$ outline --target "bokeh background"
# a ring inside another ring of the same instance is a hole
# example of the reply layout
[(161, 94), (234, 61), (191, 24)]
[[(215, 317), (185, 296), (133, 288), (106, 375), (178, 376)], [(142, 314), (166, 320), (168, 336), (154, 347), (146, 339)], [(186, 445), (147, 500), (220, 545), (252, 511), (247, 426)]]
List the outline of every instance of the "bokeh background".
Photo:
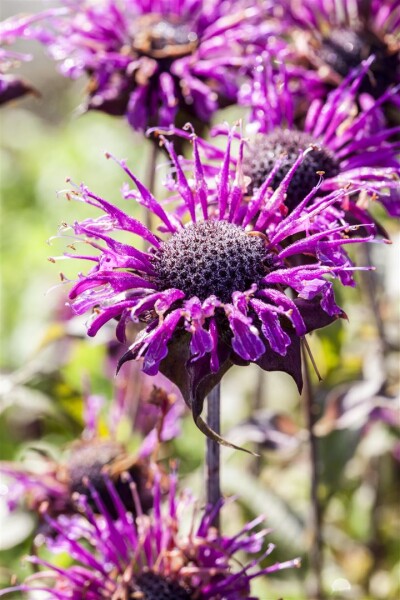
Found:
[[(1, 237), (2, 325), (0, 423), (1, 459), (26, 463), (39, 451), (58, 458), (62, 447), (79, 435), (82, 429), (83, 381), (90, 381), (91, 390), (111, 401), (115, 382), (105, 370), (107, 331), (91, 340), (85, 338), (84, 320), (72, 319), (65, 304), (67, 288), (58, 284), (60, 271), (71, 278), (76, 271), (76, 262), (49, 262), (47, 258), (63, 254), (66, 242), (53, 237), (62, 223), (85, 218), (88, 208), (65, 200), (66, 177), (88, 186), (113, 202), (121, 203), (119, 189), (126, 178), (117, 165), (103, 158), (106, 150), (126, 160), (137, 175), (144, 179), (150, 144), (120, 120), (98, 113), (81, 114), (78, 108), (86, 82), (70, 82), (62, 78), (40, 47), (24, 45), (22, 51), (31, 51), (36, 59), (20, 68), (40, 91), (40, 97), (27, 98), (1, 109), (1, 161), (2, 233)], [(378, 265), (375, 273), (359, 274), (357, 289), (347, 289), (340, 302), (350, 318), (310, 337), (309, 342), (323, 380), (320, 384), (312, 372), (313, 388), (319, 408), (315, 415), (318, 449), (319, 502), (322, 510), (323, 569), (322, 576), (327, 598), (358, 600), (396, 600), (400, 593), (400, 540), (399, 488), (400, 478), (399, 381), (400, 307), (399, 228), (380, 214), (394, 244), (369, 246), (369, 256), (358, 254), (357, 261)], [(222, 383), (223, 434), (232, 441), (261, 452), (260, 459), (222, 448), (222, 483), (224, 496), (237, 495), (238, 501), (224, 512), (223, 527), (233, 531), (250, 518), (263, 513), (277, 548), (273, 556), (279, 561), (302, 556), (302, 569), (287, 571), (254, 584), (254, 594), (263, 600), (275, 599), (302, 600), (310, 597), (312, 581), (308, 558), (311, 538), (310, 452), (304, 404), (289, 376), (277, 373), (260, 375), (254, 365), (230, 371)], [(20, 558), (29, 551), (35, 526), (35, 518), (22, 508), (8, 516), (4, 497), (7, 492), (7, 480), (0, 481), (0, 587), (9, 583), (11, 576), (25, 577), (30, 571)], [(182, 487), (188, 485), (204, 500), (204, 439), (187, 415), (179, 438), (169, 443), (163, 457), (179, 457)], [(2, 0), (2, 19), (21, 10), (34, 10), (35, 2)], [(242, 115), (236, 109), (219, 112), (214, 122), (233, 121)], [(161, 181), (166, 165), (158, 168), (158, 192), (162, 193)], [(135, 212), (137, 207), (125, 203), (124, 209)], [(130, 441), (133, 450), (138, 440)]]

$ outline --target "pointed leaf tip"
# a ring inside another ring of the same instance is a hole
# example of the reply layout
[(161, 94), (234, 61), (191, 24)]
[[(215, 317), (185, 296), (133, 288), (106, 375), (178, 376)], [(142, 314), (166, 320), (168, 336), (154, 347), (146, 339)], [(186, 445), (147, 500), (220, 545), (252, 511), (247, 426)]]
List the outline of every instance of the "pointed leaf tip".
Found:
[(195, 411), (193, 411), (193, 417), (197, 427), (204, 434), (210, 439), (223, 446), (244, 452), (256, 457), (259, 457), (260, 455), (250, 450), (244, 448), (240, 446), (234, 444), (230, 442), (221, 436), (211, 428), (208, 425), (200, 416), (196, 416)]

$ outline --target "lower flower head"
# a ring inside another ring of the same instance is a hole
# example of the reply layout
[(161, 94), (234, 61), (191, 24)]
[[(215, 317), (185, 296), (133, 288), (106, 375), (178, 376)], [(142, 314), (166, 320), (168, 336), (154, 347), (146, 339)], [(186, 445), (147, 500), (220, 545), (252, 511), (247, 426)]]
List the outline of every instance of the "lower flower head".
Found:
[(117, 516), (114, 510), (112, 500), (104, 483), (104, 475), (107, 474), (112, 480), (127, 510), (135, 513), (135, 507), (126, 481), (121, 474), (126, 471), (135, 483), (141, 502), (142, 509), (146, 512), (151, 508), (153, 499), (149, 490), (151, 479), (148, 466), (145, 461), (141, 461), (137, 456), (129, 456), (123, 446), (112, 440), (93, 440), (89, 442), (84, 441), (75, 443), (63, 465), (63, 471), (68, 492), (71, 500), (75, 494), (90, 496), (90, 485), (96, 490), (113, 519)]
[[(86, 496), (80, 497), (81, 520), (74, 524), (73, 533), (67, 525), (63, 527), (48, 517), (49, 525), (58, 536), (48, 541), (51, 550), (67, 552), (75, 562), (70, 567), (54, 567), (49, 561), (33, 556), (30, 561), (47, 569), (45, 573), (39, 572), (29, 578), (28, 583), (0, 592), (0, 596), (16, 590), (30, 592), (41, 589), (57, 600), (80, 599), (94, 600), (128, 598), (144, 600), (221, 600), (256, 600), (251, 596), (250, 585), (253, 579), (287, 568), (298, 567), (301, 561), (296, 559), (263, 568), (258, 567), (259, 562), (271, 553), (274, 547), (271, 543), (262, 554), (262, 548), (268, 530), (257, 531), (264, 518), (257, 518), (232, 537), (219, 534), (211, 523), (223, 506), (222, 501), (212, 510), (200, 511), (194, 498), (187, 493), (177, 493), (175, 474), (169, 477), (169, 501), (162, 506), (160, 480), (156, 475), (152, 492), (155, 499), (153, 512), (146, 516), (138, 509), (136, 519), (125, 509), (115, 488), (108, 478), (104, 479), (119, 519), (112, 520), (108, 511), (97, 494), (93, 493), (92, 500), (98, 507), (98, 516), (94, 516)], [(245, 552), (252, 558), (241, 567), (237, 554)], [(127, 475), (131, 488), (132, 499), (137, 505), (138, 501), (135, 487)]]
[[(135, 515), (137, 507), (133, 501), (130, 486), (134, 483), (142, 512), (148, 512), (153, 505), (152, 487), (154, 478), (151, 466), (161, 441), (171, 440), (178, 432), (177, 423), (184, 404), (180, 402), (173, 403), (162, 389), (158, 387), (159, 405), (158, 416), (153, 415), (151, 422), (151, 429), (147, 429), (145, 437), (136, 453), (130, 453), (126, 445), (116, 440), (115, 428), (124, 418), (131, 419), (126, 406), (117, 406), (117, 400), (109, 406), (108, 437), (99, 437), (100, 411), (104, 400), (100, 397), (88, 393), (85, 404), (85, 428), (80, 438), (65, 447), (59, 460), (54, 460), (40, 455), (30, 464), (28, 460), (24, 466), (9, 462), (0, 462), (0, 473), (10, 479), (10, 483), (6, 486), (7, 493), (6, 498), (10, 511), (23, 502), (30, 511), (36, 513), (39, 518), (39, 533), (46, 529), (44, 515), (55, 517), (77, 514), (77, 497), (86, 497), (93, 511), (97, 512), (97, 507), (93, 500), (93, 492), (97, 494), (108, 513), (113, 519), (117, 518), (113, 500), (105, 483), (105, 476), (111, 481), (126, 509)], [(140, 397), (136, 396), (136, 403), (140, 405)], [(148, 385), (151, 378), (145, 378)], [(162, 483), (165, 492), (165, 479)], [(130, 483), (125, 479), (128, 474)]]

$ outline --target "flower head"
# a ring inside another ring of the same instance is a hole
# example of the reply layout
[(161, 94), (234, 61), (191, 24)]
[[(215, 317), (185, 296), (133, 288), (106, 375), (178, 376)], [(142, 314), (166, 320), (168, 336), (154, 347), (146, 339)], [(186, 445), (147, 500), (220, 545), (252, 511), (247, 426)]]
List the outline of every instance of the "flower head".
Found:
[[(315, 235), (308, 235), (309, 223), (317, 221), (326, 208), (340, 201), (344, 193), (338, 190), (309, 206), (315, 188), (289, 216), (284, 209), (284, 198), (291, 179), (307, 153), (299, 153), (299, 159), (274, 192), (269, 188), (274, 172), (251, 197), (247, 198), (243, 166), (244, 140), (240, 144), (239, 158), (233, 178), (230, 172), (232, 132), (229, 137), (219, 174), (216, 194), (210, 194), (199, 154), (199, 139), (193, 134), (194, 158), (192, 179), (185, 175), (171, 143), (163, 138), (174, 165), (175, 175), (168, 183), (180, 205), (169, 214), (128, 168), (125, 162), (119, 163), (135, 184), (137, 191), (124, 187), (123, 196), (143, 203), (161, 222), (162, 238), (148, 230), (143, 224), (82, 185), (68, 195), (102, 210), (105, 216), (74, 224), (72, 237), (94, 247), (98, 254), (81, 256), (94, 264), (91, 271), (78, 277), (70, 292), (71, 306), (78, 315), (93, 310), (87, 333), (92, 336), (109, 320), (118, 318), (117, 338), (125, 343), (125, 327), (131, 320), (142, 323), (143, 329), (120, 362), (141, 358), (145, 373), (154, 374), (160, 369), (179, 386), (199, 426), (206, 428), (200, 417), (205, 395), (221, 378), (231, 365), (255, 362), (265, 370), (282, 370), (289, 373), (301, 389), (300, 338), (308, 332), (331, 322), (343, 314), (334, 299), (331, 279), (339, 278), (346, 285), (353, 285), (351, 274), (354, 268), (343, 247), (358, 240), (350, 237), (348, 224), (331, 222)], [(111, 234), (120, 230), (136, 235), (150, 247), (146, 251), (116, 240)], [(366, 230), (373, 236), (373, 225)]]
[[(383, 96), (392, 85), (400, 82), (399, 42), (400, 38), (399, 7), (398, 0), (344, 0), (339, 3), (334, 0), (306, 0), (299, 2), (283, 2), (284, 18), (291, 29), (292, 47), (300, 62), (306, 60), (309, 66), (315, 72), (326, 91), (335, 87), (366, 59), (375, 54), (375, 60), (371, 67), (370, 76), (363, 79), (359, 89), (359, 94), (366, 93), (377, 99)], [(400, 107), (400, 99), (399, 95), (388, 98)], [(317, 93), (316, 88), (311, 93)]]
[[(260, 555), (268, 530), (256, 531), (264, 518), (258, 518), (249, 523), (239, 532), (231, 537), (219, 534), (211, 523), (223, 504), (223, 500), (212, 510), (200, 511), (194, 498), (188, 494), (177, 494), (175, 475), (170, 475), (169, 498), (166, 506), (162, 506), (160, 480), (156, 478), (154, 485), (154, 511), (147, 516), (142, 513), (134, 484), (131, 482), (132, 499), (137, 503), (137, 517), (126, 511), (115, 488), (109, 479), (105, 477), (105, 483), (112, 497), (118, 519), (113, 521), (97, 493), (92, 489), (92, 500), (97, 506), (99, 516), (95, 517), (86, 495), (80, 498), (82, 519), (73, 532), (47, 517), (48, 524), (58, 533), (56, 542), (51, 541), (53, 551), (66, 551), (76, 563), (68, 567), (57, 567), (46, 560), (33, 556), (29, 558), (32, 563), (46, 567), (46, 571), (40, 571), (30, 577), (25, 584), (3, 591), (0, 595), (16, 590), (23, 591), (42, 590), (58, 600), (83, 599), (91, 600), (133, 598), (145, 600), (228, 600), (251, 599), (250, 584), (254, 578), (300, 565), (299, 558), (257, 569), (259, 562), (271, 553), (274, 547), (271, 543), (265, 552)], [(251, 561), (241, 567), (237, 554), (243, 552), (252, 555)], [(187, 520), (187, 530), (181, 525)]]
[[(10, 479), (10, 483), (6, 486), (8, 507), (12, 510), (23, 501), (28, 509), (39, 516), (39, 533), (44, 529), (43, 512), (53, 517), (70, 516), (77, 513), (76, 494), (90, 497), (89, 486), (96, 490), (112, 518), (117, 518), (112, 500), (104, 480), (104, 474), (109, 477), (125, 505), (126, 509), (135, 513), (135, 507), (125, 478), (126, 472), (135, 483), (142, 510), (146, 512), (151, 508), (153, 501), (151, 486), (153, 479), (151, 464), (160, 442), (169, 440), (179, 432), (178, 420), (184, 404), (159, 388), (154, 388), (157, 397), (158, 415), (152, 415), (152, 429), (147, 434), (136, 453), (130, 453), (126, 445), (118, 440), (116, 428), (124, 416), (128, 417), (129, 406), (122, 404), (122, 399), (117, 397), (109, 409), (109, 436), (100, 435), (100, 410), (104, 404), (104, 398), (88, 393), (85, 399), (85, 427), (80, 438), (65, 448), (59, 460), (51, 459), (41, 454), (27, 460), (25, 465), (21, 466), (11, 462), (0, 462), (0, 473)], [(155, 380), (141, 373), (141, 379)]]
[(372, 57), (350, 73), (336, 89), (327, 95), (326, 100), (314, 99), (311, 103), (302, 126), (295, 126), (295, 103), (289, 87), (290, 83), (284, 68), (277, 74), (272, 72), (269, 57), (260, 57), (253, 82), (242, 90), (241, 102), (251, 107), (249, 126), (253, 133), (246, 148), (244, 163), (244, 173), (250, 178), (252, 187), (259, 188), (275, 166), (277, 160), (283, 156), (283, 160), (271, 183), (272, 187), (276, 188), (297, 159), (299, 151), (312, 148), (296, 171), (288, 188), (285, 204), (292, 211), (319, 181), (320, 173), (325, 175), (319, 192), (330, 191), (351, 184), (365, 186), (361, 202), (346, 203), (354, 219), (366, 223), (371, 222), (371, 218), (365, 210), (368, 196), (381, 202), (391, 216), (400, 217), (399, 154), (400, 147), (398, 137), (400, 127), (387, 128), (381, 109), (384, 102), (399, 93), (400, 86), (389, 90), (376, 100), (364, 97), (360, 107), (358, 95), (363, 82), (368, 79), (376, 59)]
[(168, 126), (175, 121), (179, 110), (191, 117), (207, 124), (218, 107), (235, 102), (241, 78), (246, 72), (258, 46), (267, 44), (268, 25), (263, 21), (261, 7), (245, 1), (210, 2), (206, 0), (185, 0), (176, 4), (165, 0), (153, 4), (143, 0), (105, 0), (101, 2), (65, 0), (63, 10), (55, 9), (52, 16), (46, 11), (43, 23), (19, 27), (16, 37), (36, 38), (46, 46), (55, 59), (60, 61), (63, 75), (74, 78), (86, 73), (89, 77), (87, 108), (103, 111), (113, 115), (125, 115), (133, 129), (144, 130), (150, 125)]

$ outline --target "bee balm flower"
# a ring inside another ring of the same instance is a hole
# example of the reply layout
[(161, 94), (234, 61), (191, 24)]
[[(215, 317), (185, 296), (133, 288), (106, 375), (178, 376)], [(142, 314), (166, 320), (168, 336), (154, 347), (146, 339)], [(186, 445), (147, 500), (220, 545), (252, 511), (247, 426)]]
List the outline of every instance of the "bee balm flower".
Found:
[[(63, 75), (74, 78), (87, 74), (89, 78), (87, 107), (115, 115), (125, 115), (133, 129), (144, 131), (149, 125), (165, 126), (175, 122), (178, 112), (207, 124), (215, 111), (220, 107), (235, 102), (242, 77), (249, 69), (257, 48), (267, 46), (270, 35), (268, 23), (263, 18), (261, 7), (246, 1), (225, 0), (221, 2), (190, 0), (175, 3), (165, 0), (154, 3), (137, 0), (104, 0), (100, 2), (71, 0), (64, 0), (64, 9), (54, 9), (53, 15), (46, 10), (43, 20), (32, 24), (26, 19), (26, 26), (21, 26), (21, 19), (16, 19), (15, 38), (36, 38), (45, 45), (56, 60), (60, 61)], [(278, 42), (271, 36), (271, 47)]]
[[(142, 329), (119, 364), (132, 359), (142, 359), (144, 372), (155, 375), (159, 369), (179, 386), (199, 426), (206, 428), (200, 416), (205, 396), (233, 364), (245, 365), (252, 361), (267, 371), (282, 370), (290, 374), (301, 389), (300, 339), (308, 332), (326, 325), (343, 314), (335, 302), (331, 280), (336, 278), (352, 286), (351, 273), (354, 268), (342, 247), (358, 240), (349, 236), (349, 225), (337, 223), (308, 236), (309, 223), (318, 221), (319, 214), (342, 197), (343, 191), (336, 191), (309, 206), (310, 193), (297, 210), (286, 216), (281, 207), (291, 179), (303, 158), (303, 154), (273, 193), (270, 187), (272, 173), (250, 200), (246, 197), (242, 160), (238, 161), (234, 180), (230, 175), (231, 135), (228, 141), (219, 175), (215, 203), (209, 203), (207, 183), (199, 156), (198, 139), (193, 135), (194, 154), (193, 181), (185, 175), (171, 143), (163, 139), (175, 167), (175, 180), (169, 184), (179, 196), (180, 204), (173, 212), (167, 212), (123, 162), (119, 162), (138, 190), (124, 189), (124, 198), (134, 198), (147, 207), (161, 222), (160, 235), (151, 232), (139, 221), (81, 185), (68, 195), (105, 212), (104, 216), (73, 224), (73, 239), (95, 247), (97, 254), (80, 256), (94, 264), (88, 274), (80, 274), (70, 292), (71, 306), (78, 315), (93, 310), (87, 333), (92, 337), (108, 320), (117, 319), (117, 337), (124, 344), (126, 324), (131, 320), (142, 323)], [(149, 246), (147, 250), (140, 250), (133, 244), (118, 242), (112, 234), (119, 231), (131, 234)], [(243, 142), (239, 153), (243, 158)], [(77, 256), (67, 252), (66, 257)]]
[(382, 108), (383, 103), (399, 94), (400, 86), (389, 90), (376, 100), (368, 101), (364, 108), (359, 106), (358, 95), (363, 82), (369, 77), (369, 71), (375, 63), (374, 57), (364, 61), (360, 67), (351, 72), (337, 88), (328, 94), (326, 100), (314, 99), (310, 105), (303, 126), (295, 126), (295, 102), (289, 88), (288, 77), (283, 66), (279, 75), (272, 72), (269, 57), (260, 57), (253, 83), (242, 90), (241, 102), (250, 107), (249, 128), (255, 132), (247, 144), (244, 161), (244, 172), (251, 180), (251, 186), (258, 189), (273, 169), (278, 159), (284, 155), (280, 168), (275, 174), (271, 184), (274, 190), (296, 161), (300, 150), (312, 149), (295, 173), (288, 189), (285, 204), (292, 211), (319, 181), (320, 173), (324, 172), (324, 179), (319, 193), (341, 188), (349, 183), (364, 186), (364, 201), (357, 205), (355, 201), (346, 204), (356, 220), (369, 224), (372, 220), (365, 208), (365, 193), (382, 203), (391, 216), (400, 217), (399, 153), (400, 145), (397, 138), (400, 127), (388, 128), (384, 123)]
[[(170, 475), (169, 498), (166, 506), (162, 506), (160, 483), (156, 480), (154, 486), (154, 511), (146, 516), (138, 509), (136, 519), (125, 508), (112, 483), (105, 479), (119, 517), (114, 522), (98, 495), (93, 492), (93, 500), (97, 505), (99, 516), (95, 518), (86, 497), (81, 498), (82, 520), (74, 525), (74, 533), (48, 518), (49, 525), (54, 528), (57, 538), (50, 547), (66, 551), (74, 560), (74, 564), (66, 567), (55, 566), (46, 560), (33, 556), (29, 558), (30, 562), (47, 568), (31, 576), (26, 583), (0, 592), (0, 596), (15, 591), (31, 592), (35, 590), (47, 592), (51, 598), (59, 600), (75, 599), (100, 600), (126, 598), (146, 600), (258, 600), (251, 595), (250, 584), (253, 579), (287, 568), (300, 566), (299, 558), (257, 569), (258, 563), (272, 553), (273, 543), (262, 553), (263, 542), (269, 530), (256, 531), (264, 518), (256, 518), (234, 536), (220, 535), (212, 525), (214, 517), (223, 508), (223, 500), (212, 510), (200, 511), (194, 498), (187, 494), (177, 494), (175, 475)], [(242, 551), (253, 557), (242, 567), (237, 555)], [(188, 515), (191, 520), (186, 532), (181, 524)], [(132, 496), (138, 504), (134, 486), (132, 486)]]
[[(365, 93), (376, 99), (380, 98), (394, 85), (400, 83), (400, 42), (399, 5), (398, 0), (372, 0), (365, 2), (361, 0), (343, 0), (339, 3), (334, 0), (305, 0), (292, 2), (283, 1), (284, 19), (290, 31), (290, 37), (293, 41), (289, 44), (300, 63), (306, 61), (318, 78), (326, 93), (330, 89), (335, 87), (365, 60), (373, 54), (376, 58), (371, 67), (369, 77), (364, 78), (359, 89), (360, 95)], [(398, 93), (387, 99), (399, 108), (400, 98)], [(395, 113), (388, 111), (387, 116), (394, 124), (398, 123)], [(311, 93), (319, 93), (318, 84), (311, 89)]]

